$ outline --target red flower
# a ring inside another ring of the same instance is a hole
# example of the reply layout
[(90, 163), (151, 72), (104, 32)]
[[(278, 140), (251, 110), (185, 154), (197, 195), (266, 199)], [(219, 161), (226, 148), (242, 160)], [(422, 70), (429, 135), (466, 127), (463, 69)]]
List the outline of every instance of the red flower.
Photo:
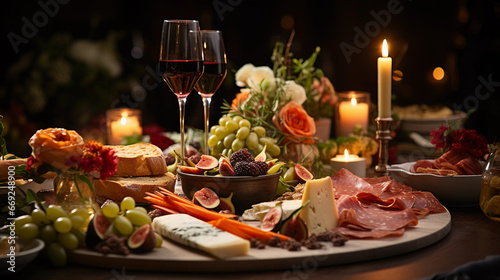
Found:
[(458, 148), (464, 151), (477, 158), (482, 159), (489, 152), (488, 147), (488, 143), (485, 137), (478, 134), (475, 130), (469, 129), (463, 129), (459, 130), (455, 130), (449, 135), (447, 140), (453, 148)]
[(87, 173), (94, 171), (98, 171), (100, 174), (100, 178), (104, 180), (109, 177), (113, 175), (116, 171), (117, 163), (117, 158), (113, 150), (109, 148), (105, 148), (102, 144), (94, 140), (90, 140), (85, 142), (83, 154), (80, 159), (78, 165), (80, 169)]
[(449, 128), (442, 125), (438, 129), (430, 131), (430, 135), (434, 138), (431, 139), (431, 143), (434, 144), (437, 149), (443, 148), (448, 151), (451, 148), (456, 148), (471, 155), (472, 156), (481, 159), (489, 152), (487, 139), (483, 136), (478, 134), (476, 130), (468, 129), (452, 130)]
[(433, 138), (431, 139), (431, 143), (435, 145), (436, 149), (439, 149), (444, 147), (445, 143), (445, 133), (449, 128), (442, 125), (437, 129), (433, 130), (431, 130), (430, 134)]

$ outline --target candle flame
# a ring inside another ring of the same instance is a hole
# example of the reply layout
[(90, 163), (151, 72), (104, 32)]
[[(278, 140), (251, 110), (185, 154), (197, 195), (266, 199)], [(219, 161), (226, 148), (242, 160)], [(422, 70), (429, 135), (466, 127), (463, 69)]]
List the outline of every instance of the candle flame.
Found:
[(356, 98), (352, 97), (354, 98), (351, 98), (351, 104), (352, 106), (356, 106), (357, 105), (357, 101)]
[(126, 112), (122, 112), (121, 114), (121, 118), (120, 121), (121, 125), (125, 125), (127, 122), (128, 113)]
[(347, 148), (346, 150), (345, 148), (344, 153), (345, 160), (349, 160), (349, 154)]
[(384, 57), (388, 57), (388, 47), (387, 40), (385, 39), (383, 40), (382, 51), (382, 56)]

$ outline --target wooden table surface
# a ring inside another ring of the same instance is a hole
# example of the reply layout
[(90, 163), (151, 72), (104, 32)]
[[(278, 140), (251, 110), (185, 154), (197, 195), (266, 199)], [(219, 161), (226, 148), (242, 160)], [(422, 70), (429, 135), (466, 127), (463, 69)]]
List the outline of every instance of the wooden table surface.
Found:
[(260, 280), (273, 279), (287, 279), (291, 280), (308, 279), (361, 279), (365, 280), (390, 279), (420, 279), (430, 277), (434, 274), (451, 271), (458, 267), (473, 261), (479, 261), (489, 256), (500, 255), (500, 223), (489, 220), (477, 206), (467, 208), (450, 208), (452, 223), (450, 233), (440, 241), (425, 248), (401, 255), (370, 261), (344, 265), (325, 267), (316, 267), (314, 263), (309, 263), (304, 267), (292, 267), (288, 270), (259, 272), (251, 272), (224, 274), (207, 274), (152, 272), (121, 269), (106, 269), (73, 265), (70, 264), (63, 268), (59, 269), (54, 268), (39, 258), (33, 263), (17, 274), (19, 279), (62, 279), (67, 280), (88, 279), (97, 280), (102, 279), (111, 280), (174, 279), (256, 279)]

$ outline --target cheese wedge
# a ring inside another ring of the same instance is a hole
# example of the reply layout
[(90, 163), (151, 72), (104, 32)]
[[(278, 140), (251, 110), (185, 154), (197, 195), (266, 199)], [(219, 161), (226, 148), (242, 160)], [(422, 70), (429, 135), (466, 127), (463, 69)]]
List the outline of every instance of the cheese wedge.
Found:
[(193, 248), (202, 250), (218, 258), (222, 259), (249, 254), (250, 242), (237, 236), (217, 228), (203, 221), (186, 214), (172, 214), (155, 218), (152, 223), (153, 229), (161, 235), (174, 241)]
[(338, 215), (332, 181), (329, 176), (321, 179), (315, 179), (307, 181), (304, 190), (302, 201), (303, 206), (309, 200), (309, 204), (305, 206), (300, 213), (300, 217), (305, 223), (308, 229), (309, 235), (321, 233), (337, 227), (338, 221)]

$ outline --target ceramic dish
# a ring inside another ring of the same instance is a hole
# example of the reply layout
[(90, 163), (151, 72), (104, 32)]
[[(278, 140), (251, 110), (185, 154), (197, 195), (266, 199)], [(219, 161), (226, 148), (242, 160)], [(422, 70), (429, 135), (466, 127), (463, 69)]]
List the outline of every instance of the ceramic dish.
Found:
[[(17, 238), (16, 240), (16, 244), (21, 246), (21, 251), (16, 253), (15, 254), (13, 259), (15, 267), (14, 268), (16, 272), (20, 270), (35, 259), (43, 248), (45, 243), (39, 239), (28, 241), (24, 241)], [(5, 271), (13, 265), (8, 262), (12, 260), (11, 256), (5, 255), (0, 255), (0, 270)], [(8, 236), (2, 234), (0, 237), (2, 239)]]
[(404, 184), (418, 190), (427, 191), (431, 192), (446, 206), (473, 206), (478, 205), (481, 186), (481, 175), (466, 175), (444, 176), (422, 173), (413, 173), (408, 170), (416, 163), (414, 162), (408, 162), (406, 163), (393, 165), (388, 168), (391, 177)]
[(210, 176), (191, 174), (178, 171), (178, 173), (184, 194), (191, 200), (196, 191), (205, 187), (209, 188), (216, 192), (221, 197), (229, 197), (233, 193), (232, 201), (238, 214), (249, 208), (254, 204), (270, 200), (275, 196), (278, 185), (281, 172), (267, 175), (254, 176)]
[(463, 127), (463, 122), (465, 121), (466, 115), (464, 112), (458, 112), (450, 116), (439, 118), (418, 118), (413, 119), (407, 118), (402, 118), (400, 124), (400, 129), (404, 131), (421, 133), (426, 136), (429, 135), (430, 131), (434, 129), (438, 129), (441, 124), (447, 126), (449, 122), (450, 124), (454, 124), (454, 127), (461, 128)]

